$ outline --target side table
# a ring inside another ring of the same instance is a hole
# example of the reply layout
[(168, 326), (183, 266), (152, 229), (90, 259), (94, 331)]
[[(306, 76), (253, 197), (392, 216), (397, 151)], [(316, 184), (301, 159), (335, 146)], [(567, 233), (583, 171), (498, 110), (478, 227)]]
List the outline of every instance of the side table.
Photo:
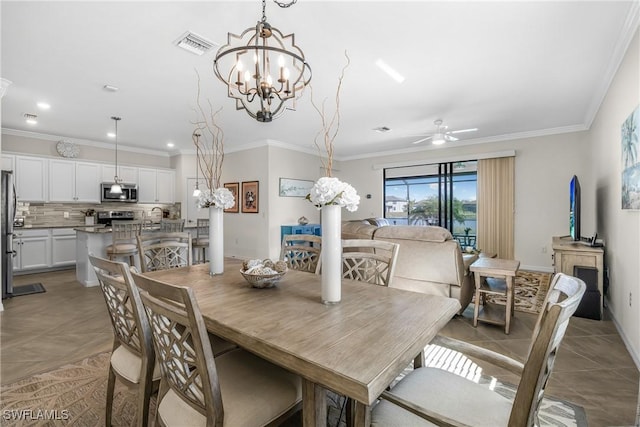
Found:
[[(478, 321), (502, 325), (505, 325), (505, 333), (509, 335), (510, 324), (511, 318), (514, 314), (514, 278), (518, 270), (520, 263), (519, 261), (485, 257), (479, 257), (470, 267), (470, 271), (474, 273), (475, 277), (475, 292), (474, 315), (473, 326), (477, 327)], [(505, 295), (507, 299), (504, 313), (492, 307), (486, 303), (485, 298), (487, 294)], [(482, 297), (483, 312), (480, 316), (479, 310)]]

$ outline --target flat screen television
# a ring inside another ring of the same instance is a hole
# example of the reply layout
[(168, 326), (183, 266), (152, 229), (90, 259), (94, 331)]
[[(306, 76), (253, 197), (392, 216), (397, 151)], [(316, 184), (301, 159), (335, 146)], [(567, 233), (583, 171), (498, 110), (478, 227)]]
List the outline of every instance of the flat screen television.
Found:
[(580, 186), (578, 178), (574, 175), (570, 182), (570, 236), (572, 240), (577, 241), (581, 240), (580, 231), (580, 212), (581, 208), (580, 193)]

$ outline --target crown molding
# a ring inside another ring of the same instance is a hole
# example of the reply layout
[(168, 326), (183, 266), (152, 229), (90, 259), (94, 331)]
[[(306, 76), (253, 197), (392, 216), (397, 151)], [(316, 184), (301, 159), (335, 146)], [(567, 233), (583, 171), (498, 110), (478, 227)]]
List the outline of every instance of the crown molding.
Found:
[[(19, 130), (7, 128), (1, 128), (2, 134), (50, 141), (54, 141), (56, 142), (62, 139), (70, 141), (78, 145), (87, 146), (97, 148), (114, 149), (114, 144), (107, 143), (83, 139), (67, 137), (28, 131)], [(168, 153), (160, 151), (124, 145), (120, 143), (118, 145), (118, 151), (124, 151), (152, 155), (159, 157), (168, 157), (172, 156)]]

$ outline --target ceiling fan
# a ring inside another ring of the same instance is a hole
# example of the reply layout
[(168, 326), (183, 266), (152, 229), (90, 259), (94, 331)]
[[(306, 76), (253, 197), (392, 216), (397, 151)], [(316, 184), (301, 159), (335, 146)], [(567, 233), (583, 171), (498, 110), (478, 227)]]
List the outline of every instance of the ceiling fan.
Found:
[(443, 119), (438, 119), (434, 121), (436, 129), (433, 133), (425, 137), (413, 142), (413, 144), (417, 144), (427, 140), (431, 139), (434, 145), (440, 145), (450, 141), (456, 141), (459, 139), (452, 135), (461, 133), (477, 131), (477, 128), (472, 128), (452, 131), (448, 131), (448, 126), (443, 126)]

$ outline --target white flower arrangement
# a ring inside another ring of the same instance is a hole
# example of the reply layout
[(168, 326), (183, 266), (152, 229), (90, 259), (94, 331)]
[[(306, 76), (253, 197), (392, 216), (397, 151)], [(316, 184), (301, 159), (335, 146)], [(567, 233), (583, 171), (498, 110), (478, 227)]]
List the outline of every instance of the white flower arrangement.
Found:
[(235, 200), (232, 192), (226, 188), (223, 187), (212, 190), (206, 189), (199, 194), (197, 205), (201, 208), (207, 208), (213, 206), (218, 208), (227, 209), (231, 208), (235, 205)]
[(347, 209), (348, 211), (353, 212), (357, 210), (360, 201), (360, 197), (354, 188), (349, 184), (341, 181), (337, 178), (333, 177), (323, 177), (316, 181), (306, 198), (315, 206), (319, 209), (326, 205), (338, 205)]

